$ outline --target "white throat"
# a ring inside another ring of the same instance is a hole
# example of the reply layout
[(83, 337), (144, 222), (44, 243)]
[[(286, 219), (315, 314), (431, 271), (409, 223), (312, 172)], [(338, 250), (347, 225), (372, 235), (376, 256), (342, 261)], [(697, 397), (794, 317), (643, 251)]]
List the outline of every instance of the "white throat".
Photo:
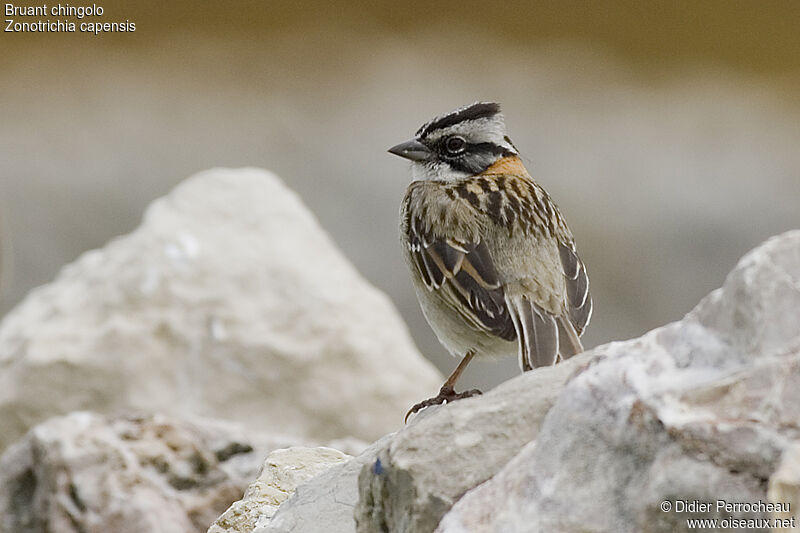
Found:
[(453, 169), (446, 163), (435, 161), (430, 162), (416, 162), (411, 164), (412, 177), (414, 181), (422, 181), (426, 180), (439, 181), (453, 181), (464, 178), (469, 177), (469, 173), (464, 172)]

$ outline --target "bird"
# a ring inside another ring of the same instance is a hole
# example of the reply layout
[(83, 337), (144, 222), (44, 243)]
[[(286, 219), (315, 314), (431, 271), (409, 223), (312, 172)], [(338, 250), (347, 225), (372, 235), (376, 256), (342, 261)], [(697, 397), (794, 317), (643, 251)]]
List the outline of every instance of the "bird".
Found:
[(571, 230), (548, 193), (531, 176), (506, 131), (505, 118), (497, 102), (477, 102), (436, 117), (420, 126), (413, 138), (390, 148), (388, 152), (411, 161), (412, 181), (407, 189), (400, 207), (400, 238), (404, 255), (423, 314), (442, 345), (461, 361), (440, 389), (438, 395), (413, 405), (406, 417), (426, 407), (480, 394), (478, 389), (455, 393), (456, 381), (473, 358), (496, 358), (516, 355), (522, 372), (558, 363), (584, 350), (580, 338), (591, 319), (592, 307), (587, 270), (579, 256)]

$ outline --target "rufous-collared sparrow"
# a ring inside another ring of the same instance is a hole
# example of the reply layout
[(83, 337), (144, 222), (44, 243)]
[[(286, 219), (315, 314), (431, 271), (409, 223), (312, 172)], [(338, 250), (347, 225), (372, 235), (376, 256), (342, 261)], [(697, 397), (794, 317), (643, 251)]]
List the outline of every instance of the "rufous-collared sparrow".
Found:
[(522, 371), (557, 363), (583, 350), (580, 338), (591, 316), (592, 308), (587, 271), (577, 252), (572, 233), (547, 192), (531, 178), (509, 136), (498, 104), (479, 102), (437, 117), (423, 125), (412, 139), (388, 150), (411, 161), (414, 181), (409, 185), (401, 206), (400, 233), (405, 255), (424, 315), (442, 344), (455, 356), (464, 357), (435, 397), (416, 404), (409, 412), (480, 393), (476, 390), (456, 394), (454, 384), (472, 357), (496, 357), (517, 354)]

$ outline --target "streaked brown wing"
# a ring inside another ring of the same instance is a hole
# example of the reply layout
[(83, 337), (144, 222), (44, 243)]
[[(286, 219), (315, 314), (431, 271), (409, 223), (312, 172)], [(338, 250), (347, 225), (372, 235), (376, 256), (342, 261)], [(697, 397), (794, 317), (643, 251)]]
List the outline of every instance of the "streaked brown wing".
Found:
[(485, 243), (458, 242), (447, 239), (430, 239), (421, 237), (415, 230), (417, 226), (412, 224), (409, 241), (410, 253), (425, 285), (432, 291), (440, 291), (445, 301), (452, 300), (452, 308), (475, 328), (509, 341), (516, 339), (516, 331), (505, 303), (504, 293), (488, 249)]

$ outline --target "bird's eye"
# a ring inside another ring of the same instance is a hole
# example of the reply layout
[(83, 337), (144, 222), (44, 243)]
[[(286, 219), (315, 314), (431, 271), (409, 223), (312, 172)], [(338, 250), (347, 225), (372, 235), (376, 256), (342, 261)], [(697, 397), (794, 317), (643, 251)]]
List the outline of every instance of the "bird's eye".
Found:
[(452, 136), (447, 139), (445, 143), (445, 147), (449, 155), (455, 155), (459, 154), (465, 150), (466, 146), (466, 142), (464, 138), (459, 136)]

